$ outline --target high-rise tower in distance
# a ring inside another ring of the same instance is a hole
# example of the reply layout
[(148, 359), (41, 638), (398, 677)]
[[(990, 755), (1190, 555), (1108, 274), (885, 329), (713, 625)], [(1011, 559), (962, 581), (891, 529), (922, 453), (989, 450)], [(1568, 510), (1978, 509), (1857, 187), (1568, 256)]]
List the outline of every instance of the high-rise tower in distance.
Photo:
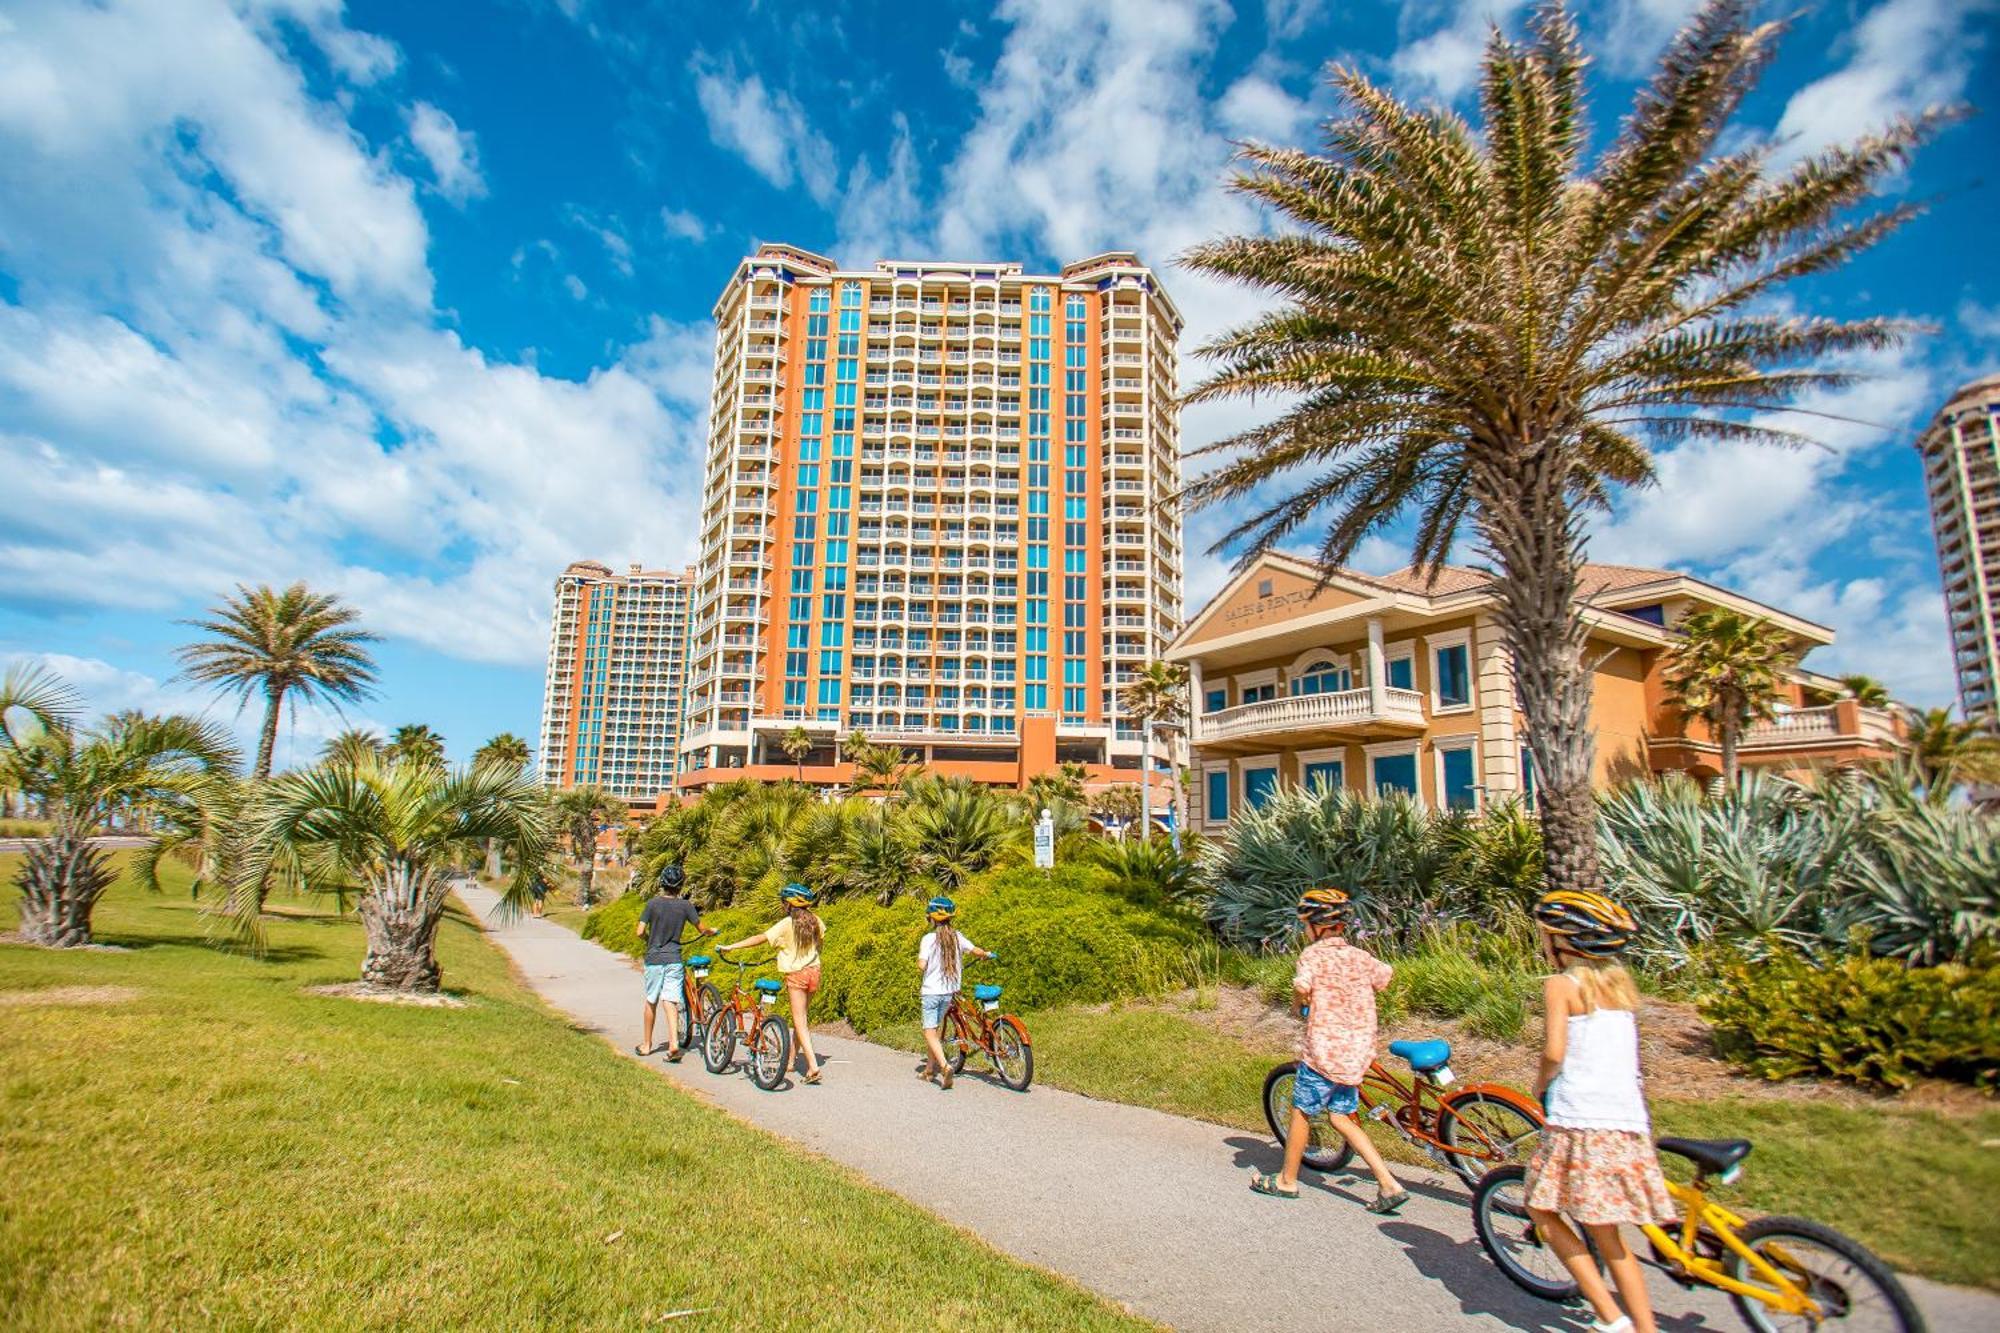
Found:
[[(856, 272), (794, 247), (767, 244), (740, 264), (715, 307), (718, 336), (682, 752), (683, 790), (742, 776), (845, 782), (840, 741), (857, 730), (945, 773), (1014, 786), (1065, 761), (1087, 764), (1097, 779), (1138, 779), (1140, 732), (1121, 717), (1117, 691), (1178, 632), (1182, 610), (1175, 351), (1181, 317), (1153, 274), (1131, 253), (1105, 253), (1038, 277), (1015, 263), (886, 261)], [(812, 744), (800, 763), (782, 748), (798, 728)]]
[(1919, 438), (1947, 608), (1962, 713), (1968, 718), (2000, 722), (2000, 583), (2000, 374), (1969, 383), (1954, 395)]
[(571, 563), (557, 579), (541, 729), (540, 772), (547, 786), (597, 785), (629, 801), (651, 804), (673, 788), (678, 746), (692, 572), (648, 571), (634, 564), (622, 576), (591, 560)]

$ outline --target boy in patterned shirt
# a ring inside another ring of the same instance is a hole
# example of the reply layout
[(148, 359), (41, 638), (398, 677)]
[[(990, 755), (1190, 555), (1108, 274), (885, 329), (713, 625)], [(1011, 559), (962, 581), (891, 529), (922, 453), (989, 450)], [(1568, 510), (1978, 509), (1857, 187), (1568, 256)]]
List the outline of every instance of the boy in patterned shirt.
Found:
[(1338, 888), (1308, 890), (1297, 907), (1309, 941), (1299, 960), (1294, 979), (1295, 1000), (1307, 1015), (1304, 1048), (1296, 1071), (1293, 1093), (1294, 1108), (1286, 1137), (1284, 1165), (1280, 1174), (1258, 1174), (1251, 1183), (1254, 1191), (1290, 1200), (1299, 1197), (1298, 1174), (1311, 1132), (1311, 1116), (1321, 1113), (1364, 1160), (1378, 1182), (1378, 1196), (1367, 1206), (1370, 1213), (1393, 1214), (1409, 1197), (1354, 1116), (1359, 1106), (1359, 1087), (1373, 1058), (1377, 1029), (1376, 994), (1390, 983), (1392, 968), (1343, 938), (1350, 897)]

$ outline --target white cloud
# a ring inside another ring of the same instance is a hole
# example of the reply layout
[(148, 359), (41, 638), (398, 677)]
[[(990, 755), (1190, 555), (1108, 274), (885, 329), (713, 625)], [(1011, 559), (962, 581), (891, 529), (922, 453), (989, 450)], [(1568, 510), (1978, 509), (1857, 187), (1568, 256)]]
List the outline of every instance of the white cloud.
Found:
[(427, 102), (418, 102), (410, 109), (409, 130), (411, 141), (429, 165), (439, 191), (452, 202), (461, 204), (486, 192), (486, 184), (480, 168), (476, 143), (472, 134), (461, 129), (448, 113)]
[(1877, 129), (1894, 116), (1962, 98), (1984, 40), (1977, 21), (1996, 10), (1995, 0), (1883, 0), (1852, 28), (1852, 54), (1842, 68), (1796, 92), (1787, 103), (1776, 130), (1784, 155), (1796, 158)]
[(839, 210), (838, 227), (840, 255), (849, 263), (867, 265), (881, 258), (922, 254), (927, 245), (920, 232), (925, 215), (918, 194), (919, 169), (907, 119), (899, 112), (893, 116), (893, 135), (884, 172), (878, 179), (867, 159), (858, 160), (851, 170)]
[(1310, 108), (1304, 100), (1293, 97), (1274, 81), (1262, 74), (1253, 72), (1242, 77), (1225, 92), (1217, 107), (1218, 121), (1222, 128), (1234, 136), (1278, 144), (1289, 144), (1295, 141), (1310, 114)]
[(661, 208), (660, 215), (662, 224), (668, 236), (696, 243), (704, 241), (710, 233), (710, 227), (697, 215), (689, 211)]
[[(1390, 58), (1390, 68), (1405, 95), (1428, 92), (1451, 102), (1468, 93), (1478, 81), (1482, 58), (1493, 24), (1505, 26), (1526, 0), (1447, 0), (1443, 5), (1415, 3), (1402, 11), (1400, 24), (1406, 40)], [(1421, 24), (1428, 25), (1441, 18), (1442, 26), (1429, 27), (1423, 36), (1410, 40), (1408, 35)]]
[(741, 156), (757, 172), (778, 189), (790, 189), (795, 179), (823, 206), (831, 201), (838, 176), (837, 160), (831, 144), (811, 127), (800, 104), (786, 91), (769, 89), (757, 73), (738, 79), (732, 65), (719, 65), (701, 54), (693, 61), (696, 93), (714, 143)]
[(1968, 296), (1960, 304), (1957, 310), (1957, 320), (1960, 326), (1970, 338), (1982, 342), (2000, 342), (2000, 303), (1982, 304)]
[(1649, 76), (1668, 40), (1699, 9), (1701, 0), (1608, 0), (1586, 18), (1586, 41), (1590, 41), (1612, 73), (1627, 77)]

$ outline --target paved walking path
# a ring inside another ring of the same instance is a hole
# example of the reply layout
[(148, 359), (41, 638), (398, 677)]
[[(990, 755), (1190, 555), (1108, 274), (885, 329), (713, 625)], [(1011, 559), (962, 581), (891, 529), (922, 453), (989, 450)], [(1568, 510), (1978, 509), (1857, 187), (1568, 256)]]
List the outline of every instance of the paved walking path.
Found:
[[(1324, 1182), (1308, 1171), (1301, 1202), (1274, 1201), (1248, 1192), (1251, 1169), (1275, 1169), (1279, 1152), (1262, 1136), (1038, 1086), (1024, 1096), (971, 1076), (945, 1094), (913, 1077), (914, 1056), (865, 1042), (814, 1036), (828, 1069), (823, 1084), (759, 1092), (742, 1072), (710, 1077), (694, 1053), (677, 1066), (649, 1058), (659, 1073), (756, 1125), (834, 1159), (1022, 1260), (1053, 1269), (1147, 1317), (1187, 1330), (1577, 1330), (1588, 1326), (1576, 1313), (1533, 1301), (1503, 1278), (1480, 1250), (1461, 1189), (1446, 1176), (1411, 1179), (1414, 1199), (1395, 1219), (1377, 1219), (1362, 1210), (1373, 1183), (1341, 1175)], [(491, 922), (495, 894), (466, 882), (458, 893), (547, 1001), (627, 1054), (638, 1038), (641, 995), (635, 964), (549, 921)], [(1911, 1280), (1933, 1330), (2000, 1330), (2000, 1296)], [(1726, 1299), (1713, 1292), (1684, 1292), (1656, 1273), (1653, 1288), (1664, 1331), (1742, 1328)]]

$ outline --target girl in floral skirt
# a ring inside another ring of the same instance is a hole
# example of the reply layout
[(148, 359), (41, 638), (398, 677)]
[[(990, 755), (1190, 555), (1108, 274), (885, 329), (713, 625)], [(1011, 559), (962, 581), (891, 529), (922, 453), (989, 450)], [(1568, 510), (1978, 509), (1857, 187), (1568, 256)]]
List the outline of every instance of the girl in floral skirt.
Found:
[[(1545, 980), (1545, 1043), (1535, 1091), (1545, 1105), (1547, 1126), (1526, 1174), (1526, 1204), (1540, 1235), (1575, 1277), (1594, 1312), (1596, 1333), (1654, 1333), (1655, 1324), (1640, 1262), (1623, 1241), (1620, 1226), (1666, 1223), (1675, 1215), (1657, 1159), (1641, 1083), (1636, 1022), (1637, 988), (1617, 957), (1637, 933), (1637, 923), (1626, 909), (1597, 893), (1560, 890), (1543, 895), (1534, 909), (1546, 960), (1559, 971)], [(1582, 1224), (1617, 1286), (1615, 1300), (1569, 1220)]]

